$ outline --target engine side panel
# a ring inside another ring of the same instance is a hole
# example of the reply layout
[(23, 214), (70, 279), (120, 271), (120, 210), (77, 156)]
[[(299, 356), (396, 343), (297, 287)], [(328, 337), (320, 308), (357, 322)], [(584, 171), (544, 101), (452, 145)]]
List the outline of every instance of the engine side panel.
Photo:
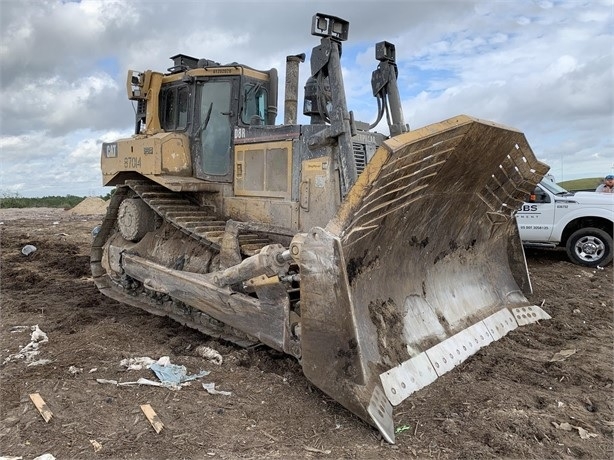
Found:
[(152, 178), (164, 174), (185, 177), (192, 176), (192, 167), (189, 150), (189, 140), (185, 134), (177, 133), (159, 133), (151, 136), (138, 136), (128, 139), (123, 139), (109, 143), (103, 143), (101, 159), (101, 166), (103, 178), (103, 185), (109, 185), (118, 174), (128, 172), (138, 173), (143, 176)]

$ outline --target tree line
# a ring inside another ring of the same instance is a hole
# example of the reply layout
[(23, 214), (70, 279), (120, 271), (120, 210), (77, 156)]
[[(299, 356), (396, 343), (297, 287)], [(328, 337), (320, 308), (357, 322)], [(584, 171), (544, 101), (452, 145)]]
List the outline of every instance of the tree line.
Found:
[[(20, 208), (43, 207), (69, 209), (74, 207), (87, 197), (84, 197), (72, 195), (60, 196), (51, 196), (32, 198), (21, 197), (18, 193), (1, 193), (0, 200), (0, 208)], [(110, 197), (111, 193), (104, 196), (99, 197), (107, 201)]]

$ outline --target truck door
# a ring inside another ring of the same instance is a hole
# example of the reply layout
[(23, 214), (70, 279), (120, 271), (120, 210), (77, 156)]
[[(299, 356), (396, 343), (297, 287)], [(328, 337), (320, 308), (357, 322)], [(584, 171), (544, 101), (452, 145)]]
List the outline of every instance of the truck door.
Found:
[(527, 201), (523, 204), (521, 208), (516, 214), (517, 223), (519, 228), (520, 236), (523, 241), (548, 241), (553, 229), (555, 213), (554, 199), (547, 191), (538, 185)]

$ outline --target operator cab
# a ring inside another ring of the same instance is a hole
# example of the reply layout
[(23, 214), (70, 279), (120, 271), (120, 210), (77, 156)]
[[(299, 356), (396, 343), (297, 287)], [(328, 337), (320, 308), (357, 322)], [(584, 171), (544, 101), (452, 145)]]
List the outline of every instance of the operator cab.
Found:
[(189, 139), (194, 177), (214, 182), (232, 182), (233, 154), (233, 132), (235, 127), (274, 125), (277, 111), (277, 73), (275, 69), (260, 71), (235, 63), (223, 65), (208, 59), (198, 59), (181, 54), (171, 57), (174, 65), (163, 75), (151, 71), (141, 72), (130, 71), (128, 77), (128, 98), (137, 102), (135, 133), (150, 135), (159, 132), (184, 133)]

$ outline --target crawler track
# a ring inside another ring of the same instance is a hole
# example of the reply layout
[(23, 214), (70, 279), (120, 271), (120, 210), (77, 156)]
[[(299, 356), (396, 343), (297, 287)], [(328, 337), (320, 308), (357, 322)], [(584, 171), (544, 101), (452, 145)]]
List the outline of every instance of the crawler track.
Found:
[[(196, 205), (183, 194), (172, 192), (156, 184), (145, 181), (129, 181), (124, 185), (118, 186), (110, 201), (106, 215), (92, 245), (90, 264), (95, 283), (102, 293), (120, 302), (135, 306), (155, 315), (167, 316), (180, 323), (214, 337), (229, 341), (244, 347), (256, 344), (259, 340), (247, 336), (243, 333), (219, 321), (199, 310), (176, 300), (165, 294), (147, 289), (139, 282), (124, 275), (121, 279), (112, 279), (102, 265), (104, 246), (115, 230), (121, 201), (133, 196), (138, 196), (162, 219), (215, 254), (219, 253), (221, 239), (227, 222), (218, 218), (210, 208)], [(242, 234), (238, 236), (241, 253), (245, 256), (253, 255), (270, 242), (267, 238), (254, 234)]]

